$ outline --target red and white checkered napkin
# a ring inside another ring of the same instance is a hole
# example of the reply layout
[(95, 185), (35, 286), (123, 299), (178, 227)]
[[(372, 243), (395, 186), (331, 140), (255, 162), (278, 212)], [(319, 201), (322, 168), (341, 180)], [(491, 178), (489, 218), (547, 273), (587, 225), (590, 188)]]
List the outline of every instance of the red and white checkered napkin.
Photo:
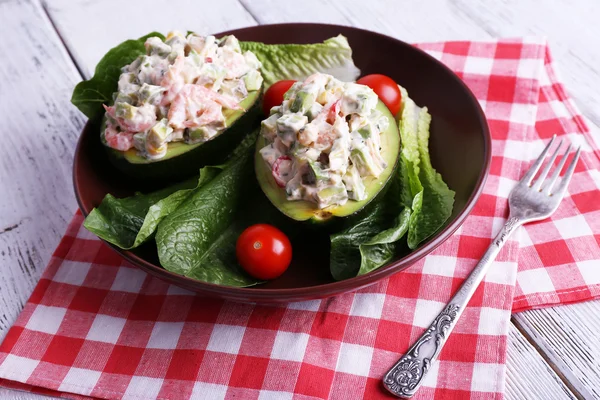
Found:
[(421, 399), (499, 398), (503, 397), (507, 332), (511, 311), (590, 299), (600, 295), (600, 201), (599, 151), (583, 121), (557, 80), (546, 43), (539, 38), (493, 42), (455, 42), (420, 45), (459, 73), (484, 105), (494, 139), (491, 172), (480, 201), (459, 231), (433, 253), (409, 269), (362, 291), (333, 298), (274, 307), (226, 302), (200, 297), (154, 278), (129, 265), (81, 226), (82, 216), (77, 213), (28, 303), (0, 347), (0, 385), (72, 396), (139, 399), (218, 398), (261, 399), (369, 399), (387, 396), (380, 385), (381, 377), (433, 319), (474, 266), (506, 218), (508, 192), (554, 133), (584, 148), (567, 197), (551, 219), (522, 229), (509, 241), (469, 305), (416, 398)]

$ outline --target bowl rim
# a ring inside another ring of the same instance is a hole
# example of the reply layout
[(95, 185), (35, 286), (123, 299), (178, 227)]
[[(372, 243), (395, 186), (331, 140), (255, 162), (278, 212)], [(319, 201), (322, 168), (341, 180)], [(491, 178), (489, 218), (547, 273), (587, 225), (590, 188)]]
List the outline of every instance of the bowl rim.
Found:
[[(214, 34), (218, 36), (272, 27), (289, 28), (300, 27), (317, 29), (325, 27), (359, 31), (397, 42), (402, 46), (409, 46), (446, 71), (464, 90), (477, 111), (479, 122), (483, 130), (484, 158), (484, 165), (479, 175), (474, 188), (463, 209), (447, 226), (428, 239), (425, 244), (400, 259), (391, 262), (369, 273), (344, 280), (311, 286), (306, 286), (295, 288), (274, 288), (266, 289), (259, 286), (245, 287), (226, 286), (204, 282), (171, 272), (140, 257), (131, 251), (123, 250), (112, 244), (102, 240), (129, 262), (149, 273), (177, 285), (203, 294), (252, 301), (259, 299), (268, 302), (286, 302), (328, 297), (343, 293), (357, 290), (373, 284), (384, 278), (404, 270), (434, 250), (452, 236), (470, 214), (481, 194), (488, 176), (491, 163), (491, 148), (492, 138), (487, 120), (479, 102), (469, 87), (447, 66), (424, 51), (408, 43), (390, 36), (369, 30), (344, 25), (313, 23), (279, 23), (261, 25), (230, 30)], [(81, 151), (83, 133), (80, 134), (74, 155), (72, 176), (75, 195), (79, 208), (85, 217), (91, 212), (84, 207), (80, 192), (77, 165), (78, 156)], [(82, 133), (89, 129), (93, 121), (89, 120), (84, 127)]]

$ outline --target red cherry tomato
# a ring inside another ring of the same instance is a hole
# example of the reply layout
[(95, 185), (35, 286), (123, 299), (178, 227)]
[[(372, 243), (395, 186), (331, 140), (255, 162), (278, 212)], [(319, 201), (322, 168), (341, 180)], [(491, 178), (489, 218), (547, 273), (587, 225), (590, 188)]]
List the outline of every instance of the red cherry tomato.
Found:
[(392, 79), (382, 74), (371, 74), (358, 79), (356, 83), (368, 86), (377, 94), (380, 99), (388, 108), (394, 116), (400, 111), (401, 105), (401, 93), (396, 82)]
[(236, 247), (236, 254), (238, 261), (245, 271), (255, 278), (266, 280), (279, 277), (288, 267), (292, 258), (292, 247), (290, 241), (284, 233), (275, 227), (267, 224), (257, 224), (251, 226), (244, 230), (237, 240)]
[(270, 86), (268, 90), (265, 93), (263, 99), (263, 111), (266, 117), (270, 115), (270, 108), (281, 105), (284, 99), (284, 95), (296, 81), (294, 80), (283, 80), (277, 82)]

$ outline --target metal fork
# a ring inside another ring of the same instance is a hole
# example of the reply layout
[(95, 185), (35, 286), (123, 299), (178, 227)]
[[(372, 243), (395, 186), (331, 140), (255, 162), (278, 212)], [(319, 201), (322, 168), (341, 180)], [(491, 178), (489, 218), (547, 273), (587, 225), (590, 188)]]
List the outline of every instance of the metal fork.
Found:
[(432, 364), (436, 359), (466, 306), (492, 263), (510, 235), (518, 227), (529, 222), (542, 220), (548, 217), (558, 208), (573, 174), (580, 152), (580, 147), (576, 152), (563, 177), (559, 179), (560, 173), (564, 166), (572, 146), (570, 144), (549, 180), (545, 181), (562, 146), (561, 142), (540, 174), (537, 180), (533, 181), (557, 135), (555, 135), (529, 170), (513, 189), (509, 196), (509, 217), (505, 224), (488, 248), (484, 255), (457, 292), (424, 333), (388, 372), (382, 380), (386, 389), (398, 397), (409, 398), (418, 390)]

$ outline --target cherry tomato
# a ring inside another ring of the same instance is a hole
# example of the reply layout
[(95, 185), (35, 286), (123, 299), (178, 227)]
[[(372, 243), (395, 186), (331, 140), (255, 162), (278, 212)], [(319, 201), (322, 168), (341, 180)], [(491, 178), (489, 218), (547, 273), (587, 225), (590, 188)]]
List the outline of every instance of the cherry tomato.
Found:
[(255, 278), (266, 280), (279, 277), (288, 267), (292, 258), (292, 247), (290, 241), (284, 233), (272, 225), (264, 224), (257, 224), (251, 226), (244, 230), (237, 240), (236, 247), (236, 254), (238, 261), (245, 271)]
[(282, 104), (284, 95), (296, 81), (294, 80), (282, 80), (272, 84), (269, 88), (265, 93), (263, 99), (263, 111), (265, 116), (269, 116), (271, 108)]
[(373, 74), (362, 77), (356, 83), (368, 86), (377, 94), (379, 98), (388, 108), (394, 116), (400, 111), (401, 105), (401, 93), (395, 81), (387, 76), (380, 74)]

